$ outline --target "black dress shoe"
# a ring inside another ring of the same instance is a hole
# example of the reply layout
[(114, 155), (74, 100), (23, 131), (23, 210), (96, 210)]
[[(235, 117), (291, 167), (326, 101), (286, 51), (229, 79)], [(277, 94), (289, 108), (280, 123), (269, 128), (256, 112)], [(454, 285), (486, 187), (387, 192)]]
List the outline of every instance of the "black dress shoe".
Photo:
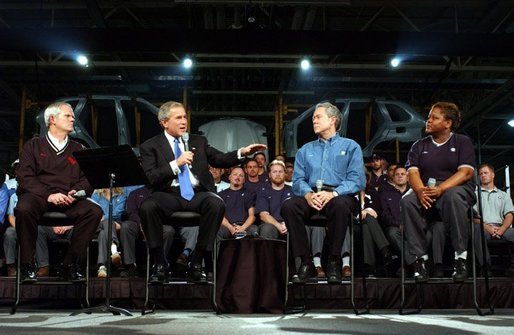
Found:
[(162, 283), (169, 278), (169, 271), (167, 266), (161, 264), (157, 264), (152, 267), (152, 271), (150, 275), (149, 282), (155, 284)]
[(316, 276), (316, 270), (314, 264), (311, 262), (307, 263), (302, 263), (297, 273), (297, 278), (294, 278), (294, 282), (303, 283), (304, 283), (310, 278), (312, 278)]
[(423, 258), (419, 258), (415, 261), (414, 266), (414, 277), (415, 281), (419, 283), (428, 281), (429, 277), (425, 262)]
[(204, 270), (201, 265), (202, 264), (191, 264), (187, 272), (187, 277), (188, 281), (197, 283), (202, 282), (207, 282), (207, 276)]
[(86, 281), (86, 277), (79, 263), (71, 263), (73, 264), (63, 265), (63, 276), (66, 281), (75, 282), (84, 282)]
[(36, 264), (31, 263), (21, 264), (20, 278), (20, 282), (25, 283), (37, 282), (37, 269), (35, 265)]
[(452, 277), (454, 282), (461, 282), (465, 281), (468, 277), (468, 272), (466, 263), (466, 259), (460, 258), (458, 258), (455, 262), (454, 272)]
[(342, 279), (341, 268), (341, 258), (337, 255), (330, 255), (329, 258), (327, 266), (327, 279), (329, 283), (340, 283)]

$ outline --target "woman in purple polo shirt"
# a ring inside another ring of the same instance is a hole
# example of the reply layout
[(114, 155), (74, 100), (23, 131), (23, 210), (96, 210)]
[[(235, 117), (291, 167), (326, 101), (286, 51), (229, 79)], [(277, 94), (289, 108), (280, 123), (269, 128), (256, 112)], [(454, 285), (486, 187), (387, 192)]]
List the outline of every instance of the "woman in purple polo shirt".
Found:
[[(466, 262), (469, 237), (469, 227), (467, 212), (475, 202), (473, 174), (475, 167), (475, 157), (473, 144), (468, 137), (454, 132), (459, 126), (461, 119), (459, 109), (455, 104), (446, 102), (438, 102), (432, 106), (426, 124), (426, 132), (427, 136), (414, 143), (408, 155), (408, 160), (406, 164), (411, 188), (401, 200), (401, 218), (404, 225), (407, 244), (406, 252), (415, 258), (414, 267), (414, 277), (417, 282), (423, 282), (428, 280), (428, 274), (425, 263), (428, 259), (428, 247), (425, 235), (427, 228), (427, 217), (442, 220), (445, 227), (445, 231), (450, 232), (452, 246), (455, 252), (455, 266), (453, 276), (454, 282), (463, 282), (468, 276)], [(430, 179), (435, 180), (435, 185), (427, 185)]]

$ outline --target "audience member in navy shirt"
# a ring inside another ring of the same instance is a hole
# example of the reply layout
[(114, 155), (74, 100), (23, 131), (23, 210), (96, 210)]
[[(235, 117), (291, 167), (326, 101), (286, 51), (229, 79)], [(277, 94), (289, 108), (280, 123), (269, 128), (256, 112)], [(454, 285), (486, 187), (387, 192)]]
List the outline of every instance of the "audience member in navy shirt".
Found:
[(253, 159), (248, 159), (245, 164), (245, 171), (244, 169), (246, 175), (245, 179), (244, 188), (252, 192), (257, 196), (266, 186), (266, 184), (263, 180), (259, 175), (259, 167), (257, 162)]
[[(466, 262), (469, 237), (468, 209), (475, 203), (474, 183), (472, 179), (475, 166), (475, 157), (473, 144), (468, 137), (454, 132), (460, 124), (461, 118), (459, 108), (454, 103), (440, 102), (433, 105), (429, 114), (425, 130), (428, 135), (413, 144), (408, 154), (408, 160), (406, 164), (411, 188), (404, 196), (401, 201), (401, 215), (405, 228), (405, 233), (408, 253), (417, 259), (414, 264), (414, 279), (420, 283), (429, 279), (425, 263), (428, 259), (426, 235), (427, 227), (426, 218), (431, 216), (440, 217), (444, 223), (445, 229), (450, 232), (451, 241), (455, 254), (455, 264), (453, 278), (454, 282), (463, 282), (468, 276)], [(435, 186), (427, 185), (429, 178), (434, 178), (437, 182)]]
[(234, 167), (229, 177), (230, 183), (230, 188), (218, 193), (225, 203), (226, 210), (222, 222), (221, 226), (218, 232), (218, 238), (223, 239), (236, 235), (239, 232), (246, 232), (247, 235), (255, 235), (258, 231), (258, 227), (254, 226), (253, 224), (256, 218), (254, 213), (256, 197), (254, 193), (244, 188), (244, 183), (245, 177), (243, 169), (239, 167)]
[(269, 170), (269, 177), (270, 183), (257, 197), (255, 213), (259, 215), (259, 217), (262, 223), (259, 229), (259, 235), (264, 238), (276, 239), (281, 235), (287, 235), (287, 228), (280, 212), (282, 207), (283, 202), (287, 200), (293, 196), (293, 192), (292, 187), (285, 185), (285, 166), (283, 162), (275, 160), (270, 163)]

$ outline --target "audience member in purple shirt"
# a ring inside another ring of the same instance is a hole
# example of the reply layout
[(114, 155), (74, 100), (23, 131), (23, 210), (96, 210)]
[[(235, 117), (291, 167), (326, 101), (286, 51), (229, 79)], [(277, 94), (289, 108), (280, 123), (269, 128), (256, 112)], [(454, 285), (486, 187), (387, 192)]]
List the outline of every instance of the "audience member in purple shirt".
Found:
[[(425, 129), (428, 136), (421, 139), (414, 143), (408, 155), (408, 160), (406, 164), (411, 188), (404, 196), (401, 201), (401, 215), (405, 228), (405, 234), (407, 242), (407, 253), (416, 258), (414, 265), (414, 277), (417, 282), (423, 282), (428, 280), (428, 274), (425, 263), (428, 259), (427, 249), (428, 245), (425, 235), (427, 230), (426, 218), (434, 217), (443, 221), (445, 230), (450, 232), (451, 241), (455, 254), (455, 265), (453, 277), (454, 282), (463, 282), (468, 276), (466, 262), (469, 237), (469, 226), (467, 216), (468, 209), (475, 203), (474, 183), (472, 179), (475, 166), (475, 158), (473, 144), (467, 136), (453, 133), (458, 128), (461, 119), (458, 107), (454, 103), (440, 102), (433, 105), (429, 114)], [(437, 182), (436, 186), (427, 185), (429, 178), (435, 178)]]
[(243, 169), (239, 167), (234, 167), (229, 177), (230, 183), (230, 188), (218, 193), (225, 203), (226, 209), (224, 217), (220, 228), (218, 232), (218, 238), (225, 239), (235, 235), (239, 232), (245, 232), (249, 235), (254, 235), (259, 229), (253, 225), (256, 219), (254, 213), (255, 201), (256, 197), (254, 193), (244, 188), (245, 175)]

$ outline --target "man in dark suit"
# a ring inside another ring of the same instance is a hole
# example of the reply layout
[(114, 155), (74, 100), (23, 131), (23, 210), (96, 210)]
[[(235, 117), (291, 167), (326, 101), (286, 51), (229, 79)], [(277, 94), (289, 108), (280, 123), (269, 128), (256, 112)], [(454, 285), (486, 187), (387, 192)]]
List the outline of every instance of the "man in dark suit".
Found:
[(163, 222), (176, 211), (195, 211), (201, 213), (201, 221), (196, 249), (192, 257), (188, 276), (191, 281), (203, 281), (207, 279), (202, 268), (203, 257), (212, 251), (215, 238), (225, 212), (225, 206), (222, 199), (215, 194), (214, 180), (207, 166), (222, 167), (229, 167), (240, 164), (242, 159), (247, 155), (266, 149), (266, 145), (258, 144), (253, 144), (229, 153), (223, 153), (209, 145), (206, 138), (202, 136), (191, 135), (188, 141), (184, 142), (182, 136), (187, 130), (188, 123), (185, 108), (181, 103), (171, 101), (165, 103), (160, 107), (158, 118), (164, 132), (148, 140), (140, 146), (140, 150), (143, 168), (149, 180), (153, 193), (141, 206), (140, 212), (143, 228), (147, 238), (147, 242), (155, 262), (150, 279), (153, 282), (161, 282), (166, 279), (168, 272), (168, 265), (163, 250)]

